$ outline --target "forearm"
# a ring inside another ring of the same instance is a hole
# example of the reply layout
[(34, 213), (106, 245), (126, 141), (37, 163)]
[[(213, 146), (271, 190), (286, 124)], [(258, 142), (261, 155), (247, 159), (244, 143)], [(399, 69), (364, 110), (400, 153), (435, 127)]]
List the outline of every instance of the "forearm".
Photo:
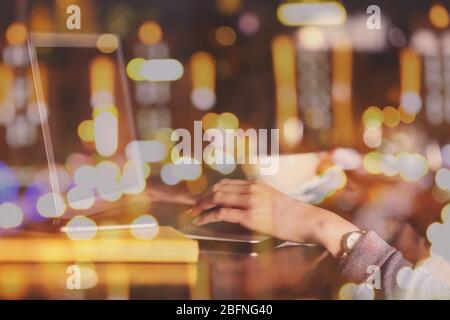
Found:
[(334, 256), (336, 259), (341, 251), (341, 240), (345, 234), (350, 232), (359, 230), (360, 229), (348, 221), (337, 215), (329, 211), (323, 209), (317, 208), (316, 221), (313, 225), (314, 233), (313, 237), (316, 243), (320, 244), (330, 252)]

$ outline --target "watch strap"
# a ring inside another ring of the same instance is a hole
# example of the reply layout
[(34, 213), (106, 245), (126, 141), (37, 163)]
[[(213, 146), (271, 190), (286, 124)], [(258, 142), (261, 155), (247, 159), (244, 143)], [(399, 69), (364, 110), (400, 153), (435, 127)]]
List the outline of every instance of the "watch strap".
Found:
[[(341, 239), (341, 251), (339, 255), (338, 256), (338, 260), (341, 264), (345, 259), (348, 255), (349, 255), (356, 245), (367, 232), (368, 231), (362, 230), (357, 230), (344, 234)], [(353, 243), (352, 243), (350, 247), (348, 242), (350, 238), (356, 236), (354, 235), (359, 235), (358, 239)]]

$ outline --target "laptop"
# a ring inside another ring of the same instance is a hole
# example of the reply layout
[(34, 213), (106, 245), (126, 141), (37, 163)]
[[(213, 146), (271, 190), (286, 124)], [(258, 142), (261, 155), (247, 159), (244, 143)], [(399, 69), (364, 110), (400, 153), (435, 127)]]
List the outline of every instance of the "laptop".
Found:
[(87, 34), (30, 33), (28, 42), (37, 107), (42, 128), (48, 171), (49, 196), (41, 198), (37, 205), (40, 214), (57, 222), (78, 215), (90, 215), (117, 207), (121, 196), (141, 193), (145, 188), (145, 167), (141, 162), (138, 148), (131, 148), (136, 138), (121, 44), (117, 36), (111, 35)]
[[(136, 140), (134, 121), (129, 95), (123, 55), (119, 39), (114, 35), (83, 34), (31, 33), (28, 40), (36, 97), (49, 171), (49, 181), (52, 193), (41, 206), (41, 215), (54, 219), (55, 224), (77, 215), (110, 214), (120, 214), (134, 204), (129, 202), (125, 207), (117, 200), (124, 195), (142, 192), (146, 186), (145, 166), (140, 161), (139, 149), (130, 151), (130, 144)], [(175, 226), (188, 237), (199, 241), (201, 249), (217, 251), (232, 251), (252, 254), (274, 247), (281, 242), (266, 235), (255, 233), (237, 225), (221, 222), (203, 226)], [(316, 157), (309, 155), (293, 159), (302, 163), (303, 172), (307, 172), (308, 177), (315, 174)], [(76, 166), (69, 179), (60, 174), (60, 167)], [(284, 181), (281, 172), (269, 182)], [(296, 175), (302, 180), (307, 179), (302, 175)], [(178, 214), (174, 205), (174, 214)], [(63, 199), (67, 198), (67, 206)], [(76, 58), (78, 63), (72, 63)], [(282, 163), (286, 157), (281, 157)], [(87, 67), (80, 68), (80, 64)]]

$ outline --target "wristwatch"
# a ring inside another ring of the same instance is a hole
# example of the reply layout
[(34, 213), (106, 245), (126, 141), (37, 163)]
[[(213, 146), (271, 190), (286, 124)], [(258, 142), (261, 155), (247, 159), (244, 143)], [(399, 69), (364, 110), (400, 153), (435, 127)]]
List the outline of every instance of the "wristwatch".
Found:
[(344, 234), (341, 240), (341, 251), (339, 255), (338, 256), (338, 260), (341, 264), (342, 263), (344, 259), (348, 256), (358, 242), (367, 232), (368, 231), (362, 230), (357, 230), (359, 231), (354, 231)]

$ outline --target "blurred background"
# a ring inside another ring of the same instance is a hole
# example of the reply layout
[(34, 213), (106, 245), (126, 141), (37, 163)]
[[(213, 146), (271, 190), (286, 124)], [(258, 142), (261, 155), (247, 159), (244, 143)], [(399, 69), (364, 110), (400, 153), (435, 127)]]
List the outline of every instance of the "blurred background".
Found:
[[(25, 223), (56, 216), (55, 209), (48, 209), (50, 188), (39, 114), (27, 45), (28, 32), (51, 32), (73, 34), (98, 34), (97, 55), (77, 57), (54, 54), (40, 65), (45, 98), (50, 107), (50, 115), (62, 119), (72, 118), (77, 104), (101, 105), (99, 111), (85, 117), (74, 126), (59, 128), (61, 134), (70, 131), (82, 147), (57, 163), (58, 179), (66, 181), (57, 200), (72, 209), (82, 212), (93, 205), (97, 195), (109, 202), (119, 201), (123, 195), (143, 193), (146, 185), (110, 197), (98, 190), (83, 198), (91, 200), (72, 205), (69, 193), (73, 189), (75, 173), (87, 176), (97, 167), (112, 175), (119, 184), (128, 161), (113, 162), (96, 147), (94, 125), (97, 115), (103, 112), (117, 114), (119, 108), (112, 107), (116, 86), (107, 81), (118, 81), (120, 71), (101, 57), (113, 54), (117, 50), (119, 37), (124, 51), (125, 69), (139, 148), (148, 157), (141, 163), (147, 181), (180, 188), (192, 194), (198, 194), (222, 177), (252, 177), (252, 168), (236, 165), (199, 165), (179, 171), (171, 161), (170, 152), (175, 143), (169, 140), (173, 129), (185, 128), (192, 132), (194, 120), (202, 120), (203, 128), (241, 129), (280, 129), (280, 149), (283, 154), (292, 155), (305, 152), (326, 151), (317, 173), (321, 177), (334, 181), (319, 191), (313, 202), (332, 209), (363, 227), (374, 229), (402, 249), (409, 260), (417, 261), (428, 255), (435, 232), (430, 232), (429, 224), (449, 221), (450, 169), (450, 142), (448, 132), (450, 121), (450, 2), (411, 0), (381, 1), (350, 0), (344, 1), (178, 0), (155, 1), (81, 0), (19, 0), (0, 2), (0, 229), (17, 229)], [(74, 3), (81, 8), (81, 30), (68, 30), (66, 8)], [(58, 87), (62, 81), (69, 87), (81, 87), (78, 95), (62, 95)], [(370, 5), (376, 5), (381, 11), (366, 12)], [(69, 107), (53, 106), (60, 98)], [(55, 73), (54, 65), (67, 66)]]

